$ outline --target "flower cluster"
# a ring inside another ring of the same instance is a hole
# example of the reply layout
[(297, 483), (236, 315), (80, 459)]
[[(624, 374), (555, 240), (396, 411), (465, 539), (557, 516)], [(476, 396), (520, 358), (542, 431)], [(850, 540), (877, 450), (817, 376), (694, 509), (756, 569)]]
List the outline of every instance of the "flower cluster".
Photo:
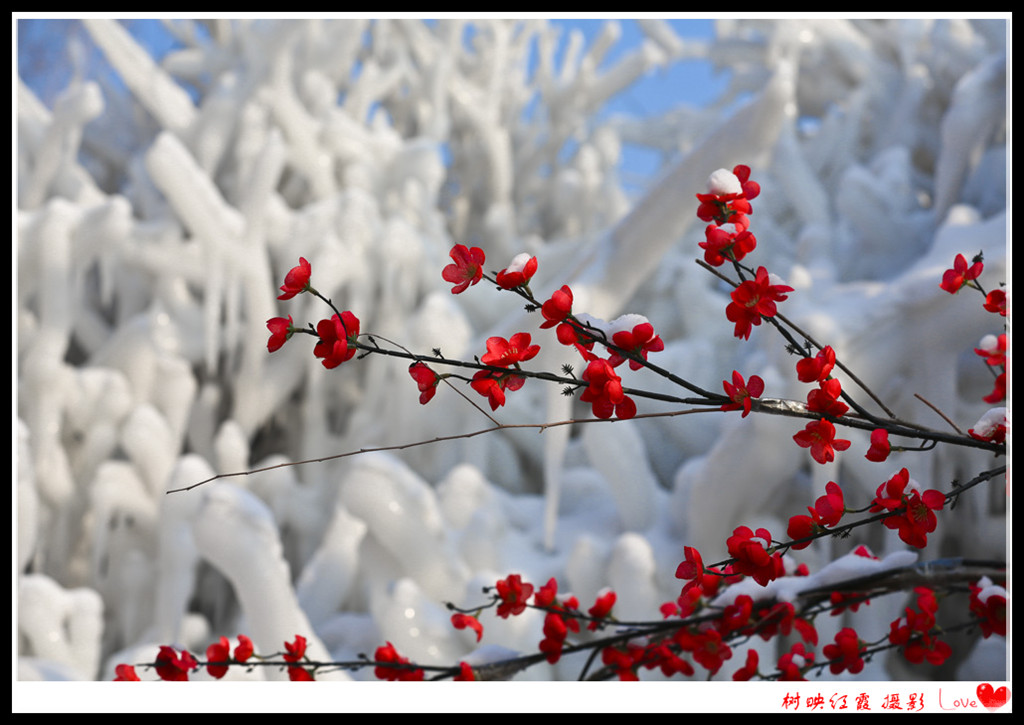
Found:
[[(360, 322), (352, 312), (335, 312), (331, 318), (320, 321), (313, 330), (296, 327), (291, 316), (273, 318), (267, 321), (267, 328), (272, 333), (267, 343), (268, 351), (272, 353), (280, 349), (297, 331), (315, 335), (318, 339), (314, 349), (314, 356), (320, 359), (325, 368), (332, 369), (351, 359), (357, 352)], [(311, 284), (312, 267), (305, 258), (300, 258), (300, 263), (286, 274), (279, 300), (289, 300), (302, 293), (310, 293), (320, 298), (320, 294)]]
[(1006, 589), (1002, 586), (995, 585), (989, 577), (982, 577), (979, 581), (970, 585), (970, 593), (969, 610), (978, 617), (983, 636), (987, 638), (994, 634), (1006, 637), (1006, 608), (1008, 595)]
[(409, 659), (400, 655), (389, 640), (386, 644), (377, 648), (374, 655), (375, 666), (374, 674), (379, 680), (396, 681), (423, 681), (425, 672), (420, 668), (412, 666)]
[(793, 288), (782, 284), (774, 284), (766, 268), (761, 266), (757, 271), (754, 279), (741, 282), (731, 293), (732, 302), (726, 307), (726, 317), (735, 324), (734, 334), (737, 338), (748, 339), (753, 327), (761, 324), (763, 318), (773, 318), (777, 312), (777, 302), (785, 301), (788, 297), (785, 293), (793, 291)]
[(910, 478), (907, 468), (902, 468), (899, 472), (878, 487), (871, 509), (872, 513), (887, 511), (894, 514), (884, 519), (883, 523), (887, 527), (898, 531), (900, 539), (906, 543), (917, 548), (925, 548), (927, 541), (927, 534), (935, 530), (938, 521), (934, 512), (943, 508), (945, 501), (945, 496), (937, 490), (929, 490), (921, 492), (919, 483)]
[(983, 270), (983, 263), (977, 256), (969, 267), (963, 254), (956, 254), (953, 268), (946, 270), (939, 287), (951, 294), (957, 294), (964, 286), (971, 286)]
[[(845, 506), (843, 492), (839, 485), (831, 481), (826, 484), (826, 494), (817, 499), (814, 507), (808, 507), (809, 516), (798, 515), (790, 518), (787, 533), (792, 539), (797, 540), (810, 537), (837, 525), (845, 512)], [(793, 550), (803, 549), (810, 545), (810, 541), (792, 545)]]
[(736, 165), (731, 172), (724, 169), (719, 169), (711, 174), (708, 180), (708, 192), (696, 195), (700, 203), (697, 214), (702, 221), (711, 222), (718, 226), (729, 223), (739, 230), (745, 230), (750, 226), (747, 216), (753, 212), (749, 202), (760, 194), (760, 186), (750, 179), (750, 168), (744, 165)]
[(950, 645), (933, 634), (936, 621), (935, 615), (938, 609), (938, 601), (933, 591), (926, 587), (915, 587), (918, 609), (905, 608), (905, 616), (892, 622), (890, 626), (889, 642), (903, 649), (904, 657), (913, 664), (919, 664), (926, 660), (933, 665), (941, 665), (952, 653)]
[(762, 586), (786, 573), (781, 554), (773, 549), (771, 532), (761, 527), (756, 532), (745, 526), (735, 528), (732, 536), (727, 539), (727, 548), (731, 557), (735, 560), (732, 566), (736, 572), (750, 576)]

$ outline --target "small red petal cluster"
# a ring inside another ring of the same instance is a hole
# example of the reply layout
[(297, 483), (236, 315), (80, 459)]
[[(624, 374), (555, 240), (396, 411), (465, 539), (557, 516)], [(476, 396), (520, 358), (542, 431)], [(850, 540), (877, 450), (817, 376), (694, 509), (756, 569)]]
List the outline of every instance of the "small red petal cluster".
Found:
[(634, 401), (624, 393), (621, 378), (615, 371), (611, 363), (605, 359), (598, 358), (590, 361), (581, 378), (588, 385), (580, 397), (580, 401), (591, 403), (593, 414), (599, 419), (608, 419), (614, 413), (618, 419), (628, 419), (636, 416), (636, 406)]
[(996, 289), (987, 294), (983, 307), (988, 311), (1005, 317), (1007, 313), (1007, 296), (1005, 290), (1001, 289)]
[(195, 658), (186, 650), (182, 650), (180, 654), (171, 646), (161, 646), (155, 662), (155, 670), (161, 679), (167, 681), (187, 681), (189, 672), (198, 668), (198, 664)]
[(935, 530), (938, 521), (934, 512), (943, 508), (946, 497), (938, 490), (919, 491), (916, 483), (911, 480), (907, 469), (903, 468), (896, 474), (878, 487), (870, 512), (875, 513), (887, 511), (895, 513), (882, 521), (886, 527), (898, 531), (900, 539), (911, 546), (923, 549), (927, 543), (927, 534)]
[(280, 300), (288, 300), (310, 289), (311, 267), (310, 263), (304, 258), (300, 258), (298, 266), (294, 267), (287, 273), (283, 285), (279, 288), (283, 293), (277, 298)]
[(524, 253), (516, 256), (507, 268), (497, 273), (495, 279), (500, 288), (507, 289), (513, 289), (517, 287), (526, 287), (538, 268), (537, 258)]
[(720, 169), (712, 174), (709, 180), (707, 193), (695, 195), (700, 202), (697, 214), (702, 221), (713, 222), (717, 225), (731, 223), (739, 230), (746, 230), (749, 226), (748, 214), (752, 213), (752, 208), (749, 202), (758, 196), (760, 189), (759, 184), (749, 179), (751, 169), (744, 165), (736, 165), (731, 173), (724, 169)]
[(788, 652), (780, 657), (777, 664), (778, 671), (780, 672), (779, 681), (801, 681), (805, 680), (803, 673), (807, 671), (814, 662), (814, 653), (806, 650), (803, 642), (796, 642)]
[(482, 639), (483, 627), (476, 617), (460, 613), (454, 613), (451, 618), (452, 625), (457, 629), (461, 630), (468, 628), (473, 630), (476, 634), (476, 641), (478, 642)]
[(355, 356), (357, 349), (354, 344), (359, 334), (360, 328), (360, 321), (350, 312), (346, 311), (339, 315), (335, 314), (330, 319), (321, 321), (317, 324), (316, 331), (320, 341), (314, 346), (314, 356), (322, 359), (322, 363), (326, 369), (332, 369)]
[(758, 528), (756, 532), (745, 526), (735, 528), (732, 536), (727, 539), (727, 548), (729, 553), (735, 560), (732, 566), (736, 572), (750, 576), (762, 586), (786, 573), (781, 555), (772, 549), (772, 537), (768, 529)]
[(544, 637), (538, 645), (538, 650), (545, 654), (547, 661), (551, 664), (557, 663), (561, 656), (565, 641), (570, 631), (576, 633), (580, 631), (578, 606), (578, 600), (573, 596), (558, 597), (557, 593), (558, 583), (553, 576), (545, 585), (539, 588), (534, 596), (534, 605), (548, 610), (545, 619), (543, 629)]
[(627, 359), (631, 370), (638, 370), (643, 366), (637, 359), (647, 360), (648, 353), (664, 351), (664, 344), (660, 336), (655, 334), (653, 326), (647, 321), (634, 326), (632, 330), (616, 332), (612, 337), (612, 342), (619, 348), (629, 354), (628, 358), (623, 356), (620, 352), (613, 350), (608, 359), (610, 364), (615, 368)]
[(839, 674), (846, 671), (852, 674), (857, 674), (862, 671), (865, 665), (862, 655), (864, 646), (854, 629), (847, 627), (837, 633), (833, 644), (825, 645), (822, 652), (825, 657), (831, 661), (829, 667), (832, 674)]
[(378, 663), (374, 670), (374, 676), (381, 680), (392, 681), (422, 681), (424, 677), (423, 669), (410, 666), (409, 659), (400, 655), (389, 640), (385, 645), (377, 648), (374, 655), (374, 661)]
[(726, 307), (726, 317), (735, 324), (734, 334), (737, 338), (748, 339), (753, 327), (761, 324), (762, 319), (774, 317), (777, 313), (777, 302), (787, 300), (786, 293), (794, 290), (790, 286), (772, 284), (766, 268), (762, 266), (758, 268), (754, 279), (742, 282), (731, 293), (732, 302)]
[(849, 448), (851, 444), (850, 440), (836, 438), (836, 427), (830, 422), (824, 419), (808, 423), (803, 430), (794, 435), (794, 440), (799, 446), (810, 449), (811, 456), (821, 465), (835, 460), (835, 450), (843, 451)]
[[(225, 675), (231, 662), (231, 652), (230, 643), (227, 637), (221, 636), (217, 642), (210, 645), (206, 650), (207, 670), (212, 677), (219, 679)], [(235, 662), (244, 663), (252, 654), (253, 650), (251, 640), (244, 635), (239, 635), (239, 643), (235, 650)]]
[(938, 608), (938, 602), (932, 590), (926, 587), (917, 587), (914, 591), (918, 596), (917, 603), (918, 609), (905, 608), (905, 616), (892, 622), (890, 626), (889, 643), (902, 647), (905, 659), (914, 664), (919, 664), (926, 660), (931, 664), (938, 666), (945, 662), (952, 652), (950, 645), (932, 634), (936, 621), (935, 614)]
[[(826, 485), (826, 495), (818, 498), (813, 508), (808, 506), (809, 516), (798, 515), (790, 518), (787, 533), (791, 539), (803, 539), (822, 532), (838, 524), (845, 510), (844, 498), (842, 490), (837, 483), (829, 481)], [(792, 545), (792, 549), (797, 550), (805, 548), (812, 542), (809, 541)]]
[(497, 581), (496, 588), (500, 603), (497, 609), (497, 616), (504, 618), (520, 614), (526, 609), (528, 601), (534, 590), (534, 585), (523, 581), (520, 574), (512, 574), (502, 580)]
[(796, 367), (799, 381), (807, 383), (825, 381), (830, 375), (836, 361), (836, 354), (831, 346), (826, 346), (819, 351), (815, 357), (806, 357), (797, 362)]
[(441, 377), (421, 361), (410, 364), (409, 373), (416, 383), (420, 392), (419, 402), (424, 405), (433, 398), (436, 392)]
[(297, 663), (304, 659), (307, 646), (307, 642), (306, 638), (297, 634), (293, 642), (285, 642), (285, 652), (281, 658), (290, 664), (287, 669), (290, 681), (313, 681), (314, 678), (311, 672), (304, 668), (297, 665)]
[(453, 263), (446, 266), (442, 271), (442, 277), (445, 281), (455, 284), (451, 291), (454, 295), (464, 291), (469, 287), (478, 283), (482, 277), (485, 260), (485, 253), (479, 248), (475, 247), (469, 248), (461, 244), (456, 244), (449, 253)]
[(979, 260), (975, 261), (969, 266), (963, 254), (956, 254), (953, 267), (944, 272), (940, 287), (951, 294), (955, 294), (975, 280), (983, 270), (983, 262)]
[(751, 376), (748, 382), (744, 382), (744, 378), (737, 371), (733, 371), (731, 384), (727, 381), (723, 381), (723, 387), (727, 396), (731, 399), (731, 402), (721, 406), (721, 411), (743, 410), (741, 417), (745, 417), (750, 413), (753, 399), (759, 398), (763, 392), (765, 387), (763, 379), (756, 375)]
[(727, 261), (741, 261), (745, 256), (756, 248), (757, 241), (754, 235), (748, 230), (738, 230), (730, 232), (719, 226), (712, 224), (706, 227), (705, 232), (706, 240), (698, 245), (705, 250), (704, 259), (710, 266), (720, 266)]
[(1006, 637), (1006, 608), (1008, 593), (1004, 587), (995, 585), (990, 579), (984, 577), (977, 582), (969, 585), (970, 592), (969, 609), (979, 618), (979, 625), (985, 638), (989, 638), (993, 634)]
[[(511, 338), (491, 337), (486, 342), (487, 352), (480, 359), (482, 364), (497, 367), (519, 369), (519, 363), (530, 360), (539, 353), (540, 346), (531, 344), (531, 334), (522, 332), (514, 334)], [(514, 391), (520, 389), (525, 382), (525, 378), (512, 371), (501, 373), (482, 369), (475, 374), (470, 386), (483, 396), (488, 398), (491, 409), (495, 410), (505, 404), (505, 390)]]
[(830, 378), (819, 383), (819, 388), (809, 391), (806, 404), (808, 411), (837, 418), (848, 412), (849, 407), (839, 399), (842, 394), (841, 384), (838, 379)]
[(870, 439), (871, 442), (870, 447), (865, 457), (870, 461), (879, 462), (885, 461), (891, 453), (891, 445), (888, 438), (888, 430), (879, 428), (872, 431)]
[(608, 590), (598, 596), (596, 602), (587, 612), (594, 619), (588, 625), (588, 629), (593, 631), (603, 626), (603, 622), (600, 621), (608, 618), (617, 599), (617, 595), (614, 591)]

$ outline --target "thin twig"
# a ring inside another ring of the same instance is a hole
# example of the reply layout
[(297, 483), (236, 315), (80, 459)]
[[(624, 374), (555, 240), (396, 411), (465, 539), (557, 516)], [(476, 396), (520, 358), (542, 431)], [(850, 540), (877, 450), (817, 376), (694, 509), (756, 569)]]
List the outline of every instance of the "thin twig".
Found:
[(955, 431), (961, 435), (965, 435), (963, 431), (949, 418), (938, 408), (933, 404), (924, 398), (919, 393), (914, 393), (914, 396), (934, 411), (950, 425)]

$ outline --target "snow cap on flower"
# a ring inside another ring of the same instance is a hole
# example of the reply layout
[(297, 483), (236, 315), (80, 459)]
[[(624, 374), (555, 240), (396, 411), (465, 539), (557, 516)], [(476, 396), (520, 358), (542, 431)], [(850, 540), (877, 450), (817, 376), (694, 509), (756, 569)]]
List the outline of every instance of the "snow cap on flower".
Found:
[(741, 194), (743, 191), (739, 178), (732, 172), (724, 168), (720, 168), (712, 173), (708, 179), (708, 189), (710, 194), (722, 195)]
[(507, 268), (497, 274), (496, 279), (499, 286), (506, 289), (510, 289), (528, 284), (530, 280), (536, 272), (538, 265), (536, 257), (526, 253), (521, 253), (514, 258)]
[(1001, 442), (1005, 441), (1007, 423), (1006, 416), (1007, 407), (999, 407), (988, 410), (968, 432), (972, 436), (977, 439), (984, 440), (991, 440), (997, 442)]

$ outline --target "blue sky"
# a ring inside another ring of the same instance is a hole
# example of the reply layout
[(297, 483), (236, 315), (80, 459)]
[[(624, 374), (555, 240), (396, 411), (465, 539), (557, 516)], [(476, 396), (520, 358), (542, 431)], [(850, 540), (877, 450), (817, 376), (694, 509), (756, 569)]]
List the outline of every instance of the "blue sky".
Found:
[[(77, 19), (22, 18), (17, 18), (17, 55), (19, 76), (48, 106), (78, 71), (89, 78), (112, 74), (102, 55), (91, 42), (88, 34)], [(627, 91), (612, 99), (601, 112), (601, 116), (618, 113), (641, 117), (660, 113), (682, 104), (701, 106), (708, 104), (725, 88), (728, 78), (723, 74), (714, 74), (710, 63), (702, 61), (686, 61), (652, 72)], [(158, 59), (180, 45), (158, 19), (132, 18), (122, 21), (131, 34)], [(602, 67), (608, 67), (640, 44), (645, 36), (634, 19), (618, 18), (622, 36), (605, 57)], [(641, 177), (657, 170), (659, 160), (652, 154), (625, 147), (622, 171), (625, 179)], [(606, 19), (562, 18), (550, 21), (567, 29), (556, 62), (560, 57), (570, 30), (577, 29), (584, 34), (586, 48), (597, 38)], [(669, 23), (680, 37), (708, 39), (713, 35), (714, 19), (669, 19)]]

